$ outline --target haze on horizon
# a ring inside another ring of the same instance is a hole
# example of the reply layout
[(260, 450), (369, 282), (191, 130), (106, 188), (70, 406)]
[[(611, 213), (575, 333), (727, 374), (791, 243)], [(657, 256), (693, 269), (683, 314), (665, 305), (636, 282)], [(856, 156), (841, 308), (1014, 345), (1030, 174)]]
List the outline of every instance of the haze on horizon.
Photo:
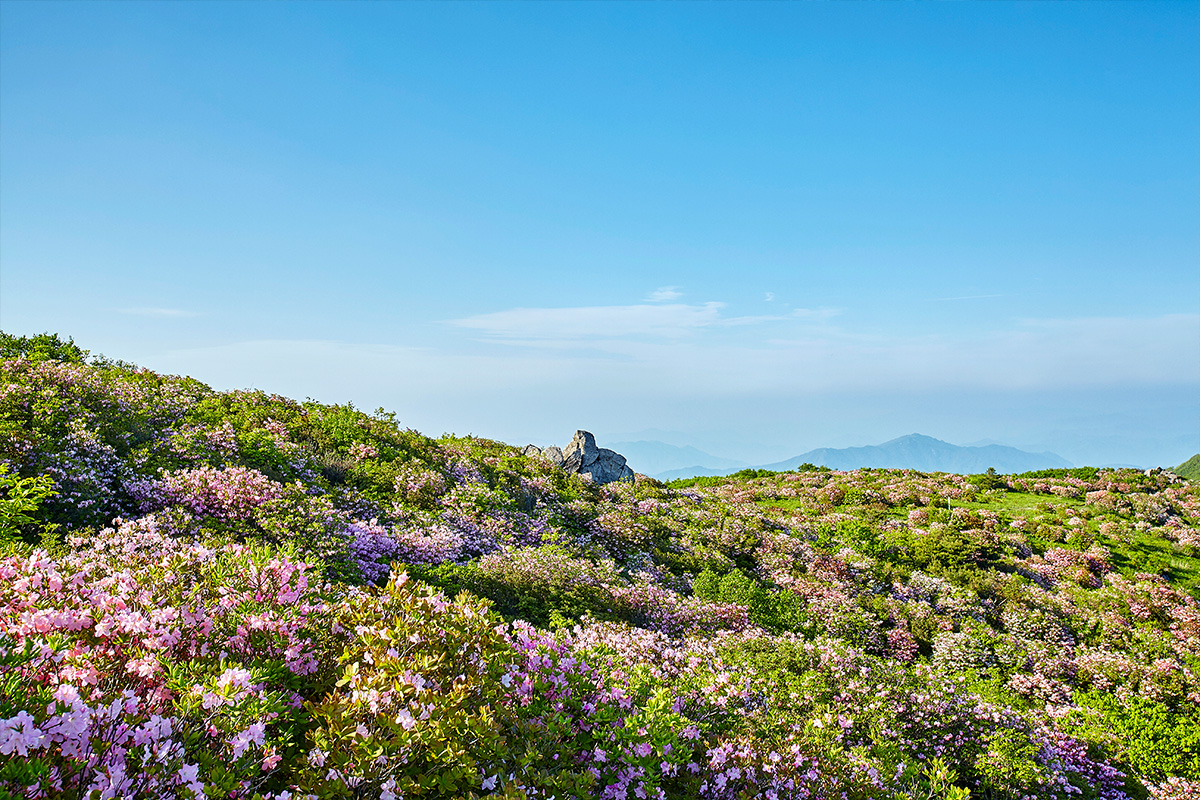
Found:
[(403, 423), (433, 436), (449, 430), (519, 443), (564, 444), (578, 427), (609, 441), (655, 439), (757, 464), (818, 448), (876, 444), (914, 431), (958, 444), (996, 442), (1088, 464), (1176, 465), (1200, 446), (1200, 4), (363, 4), (8, 2), (0, 16), (0, 329), (16, 334), (56, 331), (93, 351), (210, 383), (394, 410)]

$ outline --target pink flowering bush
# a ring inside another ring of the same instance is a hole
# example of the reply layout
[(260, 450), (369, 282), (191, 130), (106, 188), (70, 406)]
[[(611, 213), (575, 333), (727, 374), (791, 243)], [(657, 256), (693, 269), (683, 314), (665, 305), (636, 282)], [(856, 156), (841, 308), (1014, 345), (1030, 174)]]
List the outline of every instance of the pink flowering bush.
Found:
[(502, 770), (506, 776), (516, 764), (502, 764), (501, 675), (510, 650), (497, 623), (476, 600), (451, 601), (410, 582), (404, 574), (394, 577), (378, 596), (358, 595), (348, 598), (340, 623), (355, 634), (337, 658), (343, 672), (335, 690), (310, 709), (316, 726), (309, 735), (308, 750), (299, 764), (300, 779), (319, 797), (343, 797), (361, 792), (376, 797), (465, 796)]
[(1110, 570), (1107, 552), (1093, 548), (1086, 552), (1073, 551), (1058, 547), (1051, 547), (1041, 556), (1033, 556), (1024, 562), (1027, 566), (1050, 582), (1055, 583), (1061, 580), (1070, 580), (1088, 588), (1097, 588), (1101, 586), (1103, 575)]
[(688, 632), (726, 630), (741, 630), (749, 625), (749, 613), (747, 607), (732, 603), (709, 603), (696, 598), (685, 598), (667, 589), (648, 582), (638, 582), (628, 586), (614, 587), (610, 589), (613, 604), (620, 614), (647, 628), (678, 636)]
[(0, 560), (0, 637), (33, 656), (18, 665), (19, 684), (52, 694), (53, 701), (4, 689), (13, 745), (38, 764), (33, 796), (85, 797), (92, 789), (113, 789), (118, 795), (189, 796), (180, 785), (241, 786), (248, 761), (255, 763), (258, 783), (269, 782), (271, 770), (256, 767), (280, 751), (294, 749), (302, 727), (299, 698), (329, 681), (330, 604), (321, 583), (310, 584), (311, 565), (265, 550), (236, 545), (209, 547), (169, 536), (152, 515), (78, 542), (72, 555), (55, 560), (43, 552)]
[[(199, 765), (189, 762), (183, 745), (177, 738), (178, 719), (142, 713), (140, 700), (130, 689), (108, 704), (87, 704), (72, 685), (64, 685), (55, 690), (42, 715), (35, 716), (24, 709), (7, 718), (0, 718), (0, 754), (12, 759), (0, 768), (0, 789), (24, 789), (25, 796), (84, 797), (97, 793), (102, 797), (203, 798), (203, 785), (198, 779)], [(34, 659), (28, 659), (20, 666), (28, 666)]]
[(255, 510), (264, 503), (283, 496), (283, 487), (258, 471), (241, 467), (227, 467), (223, 469), (201, 468), (167, 473), (161, 480), (137, 482), (130, 487), (130, 493), (140, 501), (141, 511), (149, 512), (173, 505), (179, 505), (196, 515), (208, 516), (223, 520), (246, 520), (252, 518)]

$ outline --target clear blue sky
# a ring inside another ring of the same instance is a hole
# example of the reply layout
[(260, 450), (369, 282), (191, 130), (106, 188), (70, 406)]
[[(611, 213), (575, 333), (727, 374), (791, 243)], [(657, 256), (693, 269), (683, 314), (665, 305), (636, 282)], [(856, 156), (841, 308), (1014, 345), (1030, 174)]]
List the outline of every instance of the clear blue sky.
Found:
[(423, 432), (466, 431), (514, 442), (564, 443), (577, 426), (620, 437), (643, 433), (755, 462), (816, 447), (874, 443), (915, 430), (961, 444), (982, 440), (1053, 450), (1078, 463), (1176, 463), (1200, 449), (1200, 4), (1192, 3), (74, 3), (0, 2), (0, 327), (12, 333), (61, 332), (91, 349), (228, 388), (245, 386), (393, 410)]

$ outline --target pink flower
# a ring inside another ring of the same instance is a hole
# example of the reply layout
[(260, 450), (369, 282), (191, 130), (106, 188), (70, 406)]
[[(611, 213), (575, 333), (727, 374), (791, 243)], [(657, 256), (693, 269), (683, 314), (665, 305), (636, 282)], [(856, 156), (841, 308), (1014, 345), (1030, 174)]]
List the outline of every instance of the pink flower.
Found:
[(227, 698), (214, 692), (209, 691), (204, 693), (202, 700), (203, 707), (207, 710), (222, 706), (227, 702)]
[(233, 749), (233, 757), (238, 758), (249, 749), (252, 744), (260, 746), (264, 743), (265, 737), (265, 725), (262, 723), (254, 723), (244, 730), (238, 733), (230, 743)]
[(217, 685), (222, 688), (246, 689), (249, 685), (250, 674), (247, 670), (239, 668), (229, 668), (224, 671), (218, 679)]

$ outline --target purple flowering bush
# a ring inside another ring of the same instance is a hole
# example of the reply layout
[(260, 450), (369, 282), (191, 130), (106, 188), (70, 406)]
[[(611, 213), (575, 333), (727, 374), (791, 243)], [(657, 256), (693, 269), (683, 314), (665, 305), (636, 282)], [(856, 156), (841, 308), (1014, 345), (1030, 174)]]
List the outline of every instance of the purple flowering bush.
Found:
[(330, 681), (328, 587), (313, 579), (311, 566), (282, 552), (234, 544), (211, 546), (176, 536), (152, 515), (88, 536), (71, 537), (69, 554), (56, 558), (41, 550), (0, 560), (0, 637), (9, 655), (23, 653), (14, 666), (16, 685), (5, 684), (4, 705), (17, 712), (0, 721), (0, 751), (25, 760), (0, 767), (0, 786), (11, 789), (25, 780), (29, 796), (85, 797), (95, 789), (108, 796), (191, 796), (200, 784), (231, 789), (263, 784), (270, 770), (257, 768), (296, 745), (291, 741), (304, 726), (300, 699)]

